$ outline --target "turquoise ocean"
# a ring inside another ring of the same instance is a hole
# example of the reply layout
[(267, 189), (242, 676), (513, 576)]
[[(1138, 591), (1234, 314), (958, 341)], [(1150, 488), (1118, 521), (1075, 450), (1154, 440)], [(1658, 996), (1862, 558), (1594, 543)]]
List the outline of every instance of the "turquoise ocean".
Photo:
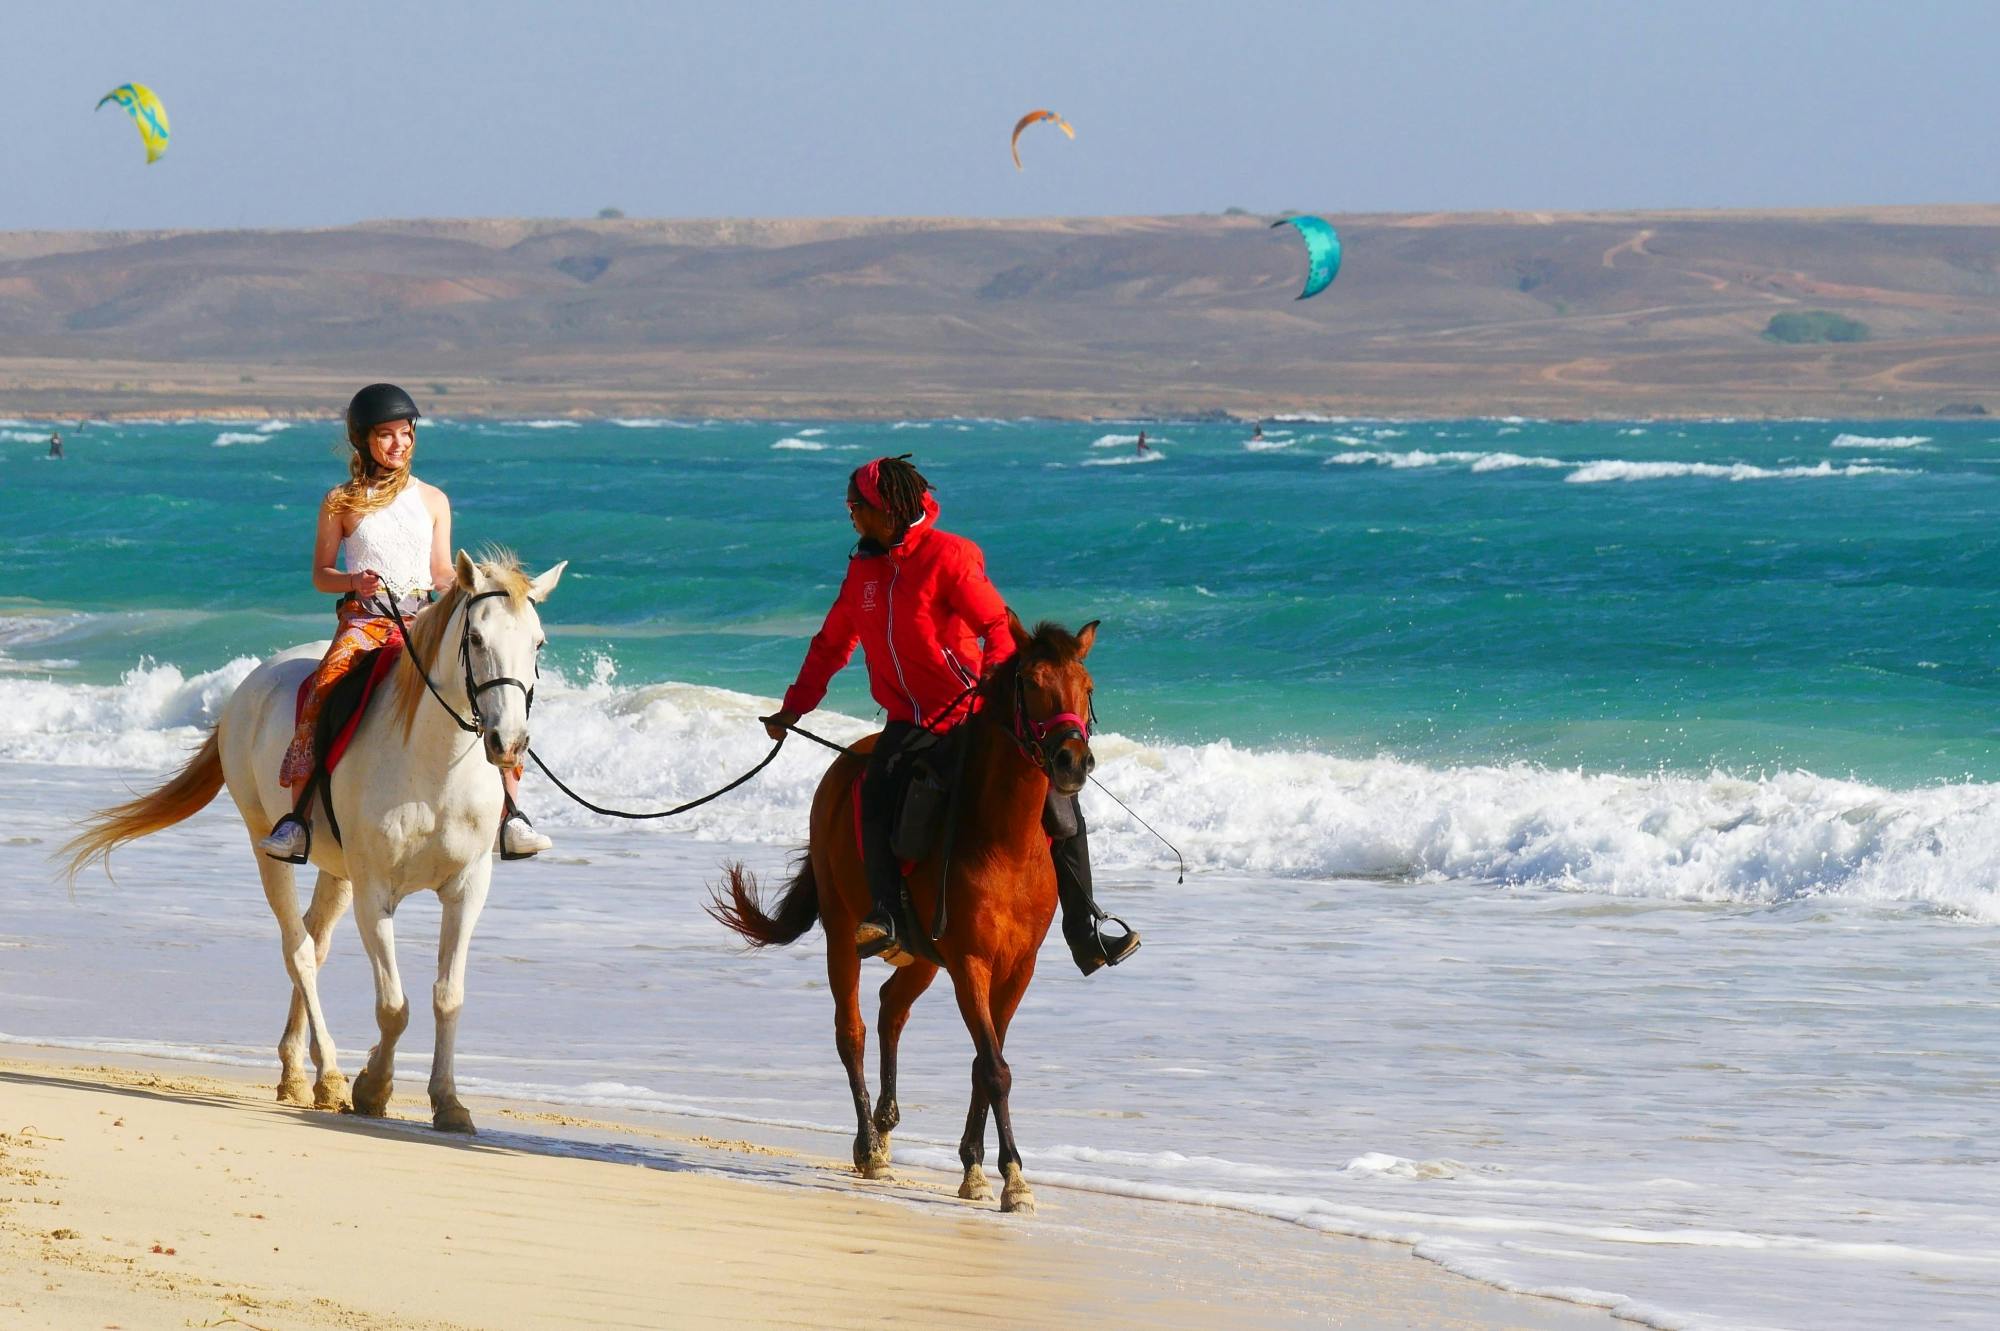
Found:
[[(441, 420), (420, 427), (416, 471), (451, 494), (460, 546), (508, 545), (534, 570), (563, 559), (534, 740), (545, 759), (596, 798), (654, 807), (718, 786), (767, 747), (753, 719), (787, 685), (844, 569), (846, 471), (875, 454), (909, 452), (941, 493), (942, 525), (979, 541), (998, 586), (1024, 619), (1098, 620), (1099, 777), (1186, 852), (1189, 874), (1101, 797), (1089, 801), (1105, 901), (1147, 934), (1132, 964), (1084, 983), (1052, 945), (1013, 1039), (1017, 1115), (1031, 1178), (1411, 1243), (1419, 1255), (1489, 1283), (1591, 1302), (1664, 1328), (1988, 1326), (2000, 1296), (2000, 640), (2000, 426), (1982, 421), (1620, 421), (1276, 419), (1263, 424), (1011, 421)], [(0, 776), (21, 832), (0, 861), (3, 1037), (269, 1061), (284, 979), (250, 868), (187, 885), (240, 917), (240, 938), (198, 941), (183, 917), (84, 880), (69, 900), (41, 858), (77, 815), (174, 763), (258, 656), (327, 634), (332, 603), (307, 578), (315, 503), (344, 473), (344, 440), (329, 422), (62, 423), (68, 458), (44, 459), (50, 421), (0, 421)], [(658, 864), (709, 878), (726, 850), (773, 872), (801, 838), (818, 756), (789, 750), (763, 780), (682, 824), (614, 828), (530, 778), (529, 798), (560, 844), (549, 865), (506, 866), (480, 933), (462, 1046), (494, 1087), (561, 1101), (846, 1130), (815, 951), (741, 957), (688, 889), (657, 891)], [(100, 923), (156, 961), (123, 982), (193, 993), (192, 962), (254, 956), (271, 993), (109, 1006), (85, 943)], [(964, 1035), (938, 1003), (905, 1058), (935, 1075), (928, 1123), (906, 1121), (909, 1162), (949, 1164), (964, 1084)], [(737, 994), (730, 1032), (689, 1031), (668, 998), (709, 981)], [(821, 727), (858, 735), (874, 715), (858, 666), (838, 680)], [(221, 809), (158, 841), (238, 856), (241, 834)], [(748, 1022), (787, 1077), (730, 1058)], [(347, 1041), (366, 1047), (366, 998), (354, 973)], [(165, 851), (130, 862), (185, 876)]]

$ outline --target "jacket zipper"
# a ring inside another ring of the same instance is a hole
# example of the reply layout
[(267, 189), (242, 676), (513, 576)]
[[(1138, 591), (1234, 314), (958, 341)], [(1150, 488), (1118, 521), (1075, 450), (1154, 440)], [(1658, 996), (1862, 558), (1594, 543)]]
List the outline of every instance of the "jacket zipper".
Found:
[(900, 573), (900, 565), (891, 560), (891, 578), (887, 596), (887, 622), (885, 635), (891, 660), (902, 688), (909, 701), (914, 723), (921, 724), (925, 720), (921, 709), (907, 683), (894, 642), (894, 588)]
[(974, 682), (972, 677), (948, 647), (941, 647), (940, 649), (944, 660), (963, 685), (969, 688)]

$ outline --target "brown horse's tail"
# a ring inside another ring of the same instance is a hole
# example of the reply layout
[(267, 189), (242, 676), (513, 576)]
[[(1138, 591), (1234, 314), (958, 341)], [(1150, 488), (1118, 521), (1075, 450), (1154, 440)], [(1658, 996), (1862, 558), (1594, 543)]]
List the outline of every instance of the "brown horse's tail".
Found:
[(90, 816), (83, 829), (56, 853), (68, 857), (68, 875), (71, 879), (94, 861), (105, 860), (116, 847), (174, 825), (192, 816), (210, 803), (222, 787), (223, 777), (217, 734), (212, 730), (200, 748), (179, 772), (151, 792)]
[(727, 893), (720, 887), (711, 890), (711, 900), (705, 908), (710, 915), (755, 946), (788, 945), (804, 935), (819, 918), (818, 890), (809, 856), (802, 854), (774, 915), (766, 914), (758, 902), (756, 878), (739, 862), (727, 865)]

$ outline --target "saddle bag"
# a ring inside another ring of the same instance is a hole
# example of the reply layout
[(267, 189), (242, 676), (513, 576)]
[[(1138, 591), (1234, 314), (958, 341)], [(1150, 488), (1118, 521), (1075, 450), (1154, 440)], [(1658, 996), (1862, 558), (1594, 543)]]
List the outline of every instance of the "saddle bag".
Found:
[(944, 815), (952, 802), (952, 789), (938, 769), (938, 758), (948, 746), (937, 743), (910, 763), (910, 779), (905, 783), (901, 809), (896, 814), (896, 826), (887, 841), (897, 858), (911, 863), (928, 858), (938, 843), (938, 833), (944, 829)]
[(963, 735), (956, 730), (901, 756), (907, 767), (901, 804), (891, 837), (891, 849), (899, 859), (913, 863), (929, 857), (937, 847), (951, 805), (952, 781), (958, 770), (958, 757), (964, 748)]

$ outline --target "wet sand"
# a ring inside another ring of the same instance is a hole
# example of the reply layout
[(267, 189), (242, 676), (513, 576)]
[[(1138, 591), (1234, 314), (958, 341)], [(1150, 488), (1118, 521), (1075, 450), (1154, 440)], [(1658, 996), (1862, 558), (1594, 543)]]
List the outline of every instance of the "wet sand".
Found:
[(471, 1100), (480, 1136), (437, 1135), (403, 1085), (388, 1120), (370, 1120), (280, 1106), (246, 1072), (144, 1058), (79, 1061), (75, 1052), (7, 1045), (0, 1060), (0, 1324), (23, 1328), (232, 1326), (375, 1331), (458, 1328), (786, 1326), (1607, 1328), (1615, 1323), (1598, 1310), (1499, 1293), (1448, 1274), (1396, 1246), (1337, 1239), (1254, 1218), (1039, 1188), (1040, 1215), (1014, 1218), (955, 1199), (943, 1175), (911, 1169), (893, 1182), (867, 1183), (809, 1150), (578, 1118), (527, 1104)]

